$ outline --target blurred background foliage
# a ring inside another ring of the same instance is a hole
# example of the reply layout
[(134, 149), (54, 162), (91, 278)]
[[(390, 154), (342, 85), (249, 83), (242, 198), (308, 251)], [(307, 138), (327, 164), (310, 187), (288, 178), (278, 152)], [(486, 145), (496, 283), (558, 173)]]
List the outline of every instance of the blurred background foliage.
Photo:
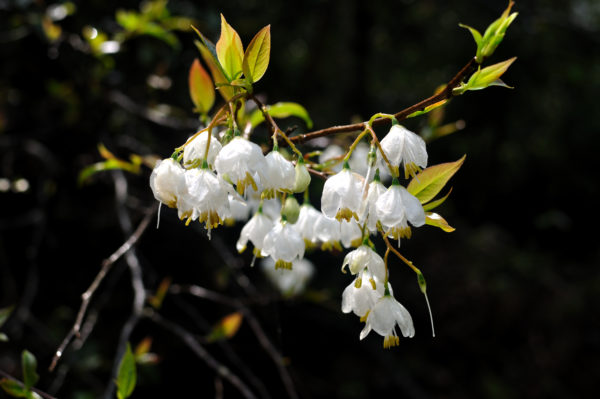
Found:
[[(598, 198), (597, 163), (600, 66), (600, 3), (594, 0), (518, 1), (514, 9), (520, 13), (490, 63), (519, 57), (502, 79), (516, 89), (493, 88), (456, 97), (445, 108), (444, 123), (458, 121), (463, 129), (429, 144), (430, 164), (453, 161), (467, 153), (465, 164), (452, 182), (454, 192), (438, 211), (458, 230), (450, 235), (431, 228), (419, 228), (401, 249), (426, 274), (438, 335), (430, 337), (427, 313), (413, 274), (396, 261), (391, 268), (396, 297), (411, 311), (418, 335), (392, 350), (382, 350), (379, 337), (358, 342), (359, 321), (340, 312), (341, 292), (351, 279), (339, 273), (343, 254), (313, 254), (317, 272), (304, 295), (283, 301), (257, 268), (249, 269), (249, 255), (232, 253), (241, 225), (216, 230), (210, 243), (199, 225), (185, 228), (172, 211), (164, 209), (160, 229), (148, 229), (137, 247), (147, 289), (153, 294), (165, 276), (178, 284), (197, 284), (234, 297), (246, 296), (251, 286), (257, 293), (249, 305), (287, 363), (300, 397), (365, 398), (387, 393), (408, 398), (537, 398), (592, 397), (597, 384), (600, 337), (597, 309), (600, 281), (594, 198)], [(482, 30), (506, 8), (505, 1), (328, 1), (324, 0), (286, 1), (113, 1), (60, 2), (37, 0), (0, 0), (0, 245), (0, 307), (17, 306), (2, 330), (11, 340), (0, 344), (0, 369), (19, 378), (19, 355), (25, 347), (38, 357), (41, 389), (60, 397), (99, 398), (110, 383), (119, 332), (131, 311), (132, 295), (127, 268), (121, 260), (98, 291), (90, 310), (97, 323), (81, 349), (70, 348), (53, 374), (45, 370), (55, 350), (74, 321), (82, 293), (89, 285), (102, 263), (125, 239), (115, 208), (115, 171), (96, 174), (83, 185), (78, 185), (78, 172), (101, 159), (97, 144), (102, 143), (121, 160), (133, 155), (166, 157), (192, 133), (197, 125), (187, 87), (187, 72), (197, 54), (190, 22), (216, 42), (222, 12), (246, 44), (261, 27), (272, 24), (272, 52), (269, 70), (255, 89), (267, 102), (296, 101), (308, 108), (316, 129), (366, 119), (376, 112), (396, 112), (426, 97), (455, 74), (476, 51), (469, 32), (457, 26), (461, 22)], [(133, 346), (150, 336), (159, 361), (140, 367), (135, 397), (214, 396), (223, 383), (173, 335), (144, 318), (130, 336)], [(243, 320), (238, 332), (227, 341), (203, 342), (209, 351), (244, 379), (249, 369), (273, 399), (287, 395), (275, 366)], [(214, 324), (233, 311), (231, 307), (182, 295), (167, 295), (159, 312), (200, 337), (208, 337)], [(128, 189), (127, 206), (135, 226), (154, 201), (148, 185), (149, 168), (141, 168), (139, 174), (127, 174)], [(419, 131), (427, 127), (427, 116), (405, 122), (408, 128)], [(224, 397), (236, 397), (239, 392), (224, 382)], [(287, 122), (304, 130), (300, 120)]]

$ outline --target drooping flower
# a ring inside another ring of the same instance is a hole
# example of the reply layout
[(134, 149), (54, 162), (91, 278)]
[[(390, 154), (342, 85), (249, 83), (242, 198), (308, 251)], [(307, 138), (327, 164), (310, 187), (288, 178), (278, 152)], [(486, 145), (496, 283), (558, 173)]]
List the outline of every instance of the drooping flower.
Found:
[(404, 337), (413, 337), (415, 332), (413, 322), (409, 312), (393, 297), (388, 293), (381, 297), (370, 310), (366, 319), (366, 324), (360, 334), (360, 340), (364, 339), (372, 329), (384, 338), (383, 348), (388, 348), (399, 345), (399, 338), (396, 332), (396, 325), (400, 328), (401, 332)]
[(177, 207), (178, 197), (187, 190), (185, 182), (184, 172), (185, 171), (178, 162), (171, 158), (169, 158), (157, 162), (150, 177), (150, 185), (155, 198), (160, 202), (171, 208)]
[(261, 262), (261, 268), (273, 285), (286, 297), (291, 297), (299, 294), (304, 291), (307, 284), (314, 273), (314, 264), (307, 259), (298, 259), (293, 261), (291, 270), (287, 269), (276, 269), (273, 261), (271, 257), (265, 258)]
[(294, 187), (296, 174), (295, 172), (294, 165), (283, 157), (276, 148), (265, 157), (266, 163), (266, 169), (264, 172), (263, 191), (265, 198), (273, 198), (276, 191), (280, 191), (291, 192)]
[(204, 222), (210, 236), (211, 229), (217, 227), (229, 213), (229, 205), (228, 194), (215, 174), (206, 168), (186, 170), (185, 175), (185, 179), (187, 187), (187, 193), (183, 199), (188, 206), (191, 205), (191, 216), (189, 210), (185, 210), (180, 214), (180, 218), (188, 218), (188, 222), (197, 218), (199, 222)]
[(317, 221), (323, 214), (317, 210), (309, 203), (305, 203), (300, 206), (300, 210), (298, 219), (295, 224), (296, 228), (299, 232), (304, 240), (307, 247), (311, 246), (317, 243), (318, 239), (316, 234), (315, 227)]
[(276, 222), (274, 226), (265, 237), (262, 250), (263, 255), (272, 257), (275, 262), (275, 268), (291, 269), (294, 260), (303, 258), (305, 247), (304, 241), (300, 234), (293, 225), (284, 221)]
[(357, 174), (352, 173), (346, 162), (342, 171), (328, 178), (323, 187), (321, 202), (321, 211), (328, 217), (340, 220), (344, 219), (349, 220), (353, 217), (358, 220), (358, 214), (361, 202), (362, 178)]
[(377, 302), (384, 294), (384, 287), (383, 282), (379, 281), (367, 271), (363, 269), (357, 276), (353, 282), (345, 288), (342, 294), (342, 312), (347, 313), (353, 312), (363, 320), (370, 310), (374, 307)]
[(358, 223), (355, 219), (351, 219), (350, 221), (342, 220), (340, 224), (340, 240), (342, 244), (345, 248), (356, 247), (360, 246), (361, 244), (363, 234), (361, 228)]
[(385, 281), (385, 276), (386, 274), (384, 261), (376, 252), (367, 245), (363, 244), (354, 250), (350, 252), (345, 256), (342, 267), (342, 272), (345, 272), (345, 268), (347, 267), (353, 275), (361, 272), (366, 268), (372, 276), (376, 277), (377, 281)]
[[(193, 168), (201, 166), (205, 156), (208, 137), (208, 131), (204, 131), (196, 137), (184, 147), (183, 158), (183, 165), (187, 168)], [(214, 169), (215, 159), (222, 147), (216, 137), (212, 136), (209, 144), (208, 155), (206, 160), (210, 169)]]
[(321, 250), (336, 250), (341, 251), (342, 249), (340, 244), (341, 230), (340, 222), (336, 219), (330, 218), (320, 212), (314, 226), (314, 230), (317, 240), (321, 242)]
[(367, 229), (372, 232), (377, 230), (376, 224), (378, 220), (377, 217), (376, 208), (375, 204), (381, 195), (386, 192), (386, 188), (381, 182), (379, 178), (379, 173), (376, 173), (374, 180), (370, 183), (368, 187), (368, 191), (366, 199), (363, 201), (361, 209), (361, 217), (360, 222), (364, 223), (366, 218), (367, 224)]
[(262, 175), (266, 168), (266, 161), (259, 146), (256, 144), (239, 136), (233, 138), (230, 142), (223, 147), (216, 157), (215, 162), (216, 170), (223, 179), (236, 185), (237, 191), (242, 195), (245, 191), (247, 186), (251, 186), (255, 191), (259, 191), (258, 185)]
[[(406, 177), (413, 176), (422, 168), (426, 168), (428, 158), (425, 141), (418, 135), (398, 124), (394, 124), (386, 136), (380, 141), (381, 147), (392, 165), (397, 167), (403, 162)], [(385, 165), (381, 164), (382, 168)]]
[(259, 208), (259, 210), (244, 226), (241, 231), (240, 237), (236, 244), (236, 248), (240, 253), (245, 251), (248, 240), (250, 240), (254, 246), (254, 255), (258, 257), (262, 257), (262, 250), (265, 237), (273, 227), (273, 221), (267, 216), (263, 214), (262, 209)]
[(393, 239), (407, 238), (411, 238), (411, 231), (408, 222), (417, 227), (424, 225), (426, 220), (424, 210), (419, 200), (398, 183), (398, 179), (394, 179), (391, 186), (384, 193), (380, 195), (375, 204), (375, 212), (384, 229)]

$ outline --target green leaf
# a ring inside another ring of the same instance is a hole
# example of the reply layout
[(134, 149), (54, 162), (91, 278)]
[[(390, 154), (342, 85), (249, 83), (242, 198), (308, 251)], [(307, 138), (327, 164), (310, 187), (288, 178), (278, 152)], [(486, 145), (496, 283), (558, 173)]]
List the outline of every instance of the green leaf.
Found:
[(117, 388), (117, 397), (120, 399), (124, 399), (130, 396), (135, 388), (137, 376), (136, 373), (135, 357), (132, 351), (129, 343), (127, 344), (126, 350), (120, 363), (116, 382)]
[(270, 56), (271, 39), (270, 30), (270, 24), (260, 30), (254, 37), (248, 46), (244, 55), (242, 66), (243, 72), (246, 78), (250, 83), (254, 83), (261, 79), (265, 73), (269, 64)]
[(210, 342), (232, 338), (237, 332), (240, 328), (243, 317), (240, 312), (234, 312), (224, 317), (215, 325), (210, 333), (206, 339)]
[(456, 161), (432, 166), (425, 169), (415, 176), (411, 181), (407, 187), (407, 189), (410, 193), (418, 198), (422, 204), (424, 204), (432, 200), (442, 189), (448, 181), (458, 170), (464, 162), (466, 155)]
[(215, 98), (215, 90), (212, 80), (204, 68), (203, 68), (198, 59), (195, 59), (190, 69), (188, 81), (189, 81), (189, 88), (190, 96), (198, 112), (202, 114), (206, 114), (214, 104)]
[(131, 11), (117, 10), (116, 15), (116, 22), (120, 25), (127, 31), (131, 32), (137, 30), (142, 22), (138, 13)]
[(427, 211), (431, 210), (441, 205), (448, 197), (452, 191), (452, 187), (445, 196), (434, 201), (429, 202), (423, 205), (423, 210)]
[(3, 325), (9, 317), (14, 309), (14, 306), (10, 306), (8, 307), (7, 307), (0, 309), (0, 327), (4, 326)]
[(38, 382), (39, 376), (36, 371), (37, 367), (37, 361), (35, 357), (30, 351), (24, 350), (22, 353), (22, 367), (24, 383), (26, 390), (28, 390)]
[(123, 170), (131, 173), (138, 174), (140, 173), (140, 165), (135, 163), (131, 163), (118, 159), (108, 159), (108, 160), (90, 165), (86, 167), (79, 173), (78, 180), (78, 184), (82, 185), (94, 174), (98, 172), (110, 170)]
[[(226, 76), (216, 57), (216, 54), (206, 44), (196, 41), (195, 43), (200, 52), (203, 59), (210, 70), (214, 82), (222, 96), (226, 101), (234, 95), (234, 89), (230, 86), (225, 85), (231, 81)], [(201, 34), (197, 31), (200, 36)], [(213, 49), (214, 51), (214, 44)]]
[(25, 388), (22, 384), (17, 381), (5, 378), (0, 381), (0, 387), (8, 394), (14, 397), (27, 397), (29, 390)]
[(502, 41), (506, 31), (510, 25), (519, 14), (515, 12), (509, 15), (511, 9), (514, 4), (514, 1), (510, 0), (508, 6), (503, 13), (498, 19), (488, 26), (478, 47), (477, 55), (476, 56), (479, 63), (483, 62), (484, 59), (492, 55), (495, 50)]
[(455, 228), (454, 228), (447, 223), (447, 222), (443, 217), (436, 213), (431, 212), (427, 212), (426, 215), (426, 224), (429, 225), (440, 228), (441, 229), (446, 232), (451, 232), (455, 231)]
[(468, 29), (471, 33), (476, 43), (478, 50), (480, 47), (480, 45), (482, 38), (481, 34), (475, 29), (467, 25), (461, 24), (459, 22), (459, 26), (463, 28)]
[(216, 51), (217, 57), (227, 76), (230, 81), (236, 78), (238, 74), (242, 72), (242, 63), (244, 55), (243, 46), (240, 38), (238, 34), (227, 22), (221, 13), (221, 34), (216, 46)]
[(509, 87), (500, 80), (499, 79), (516, 59), (518, 57), (514, 57), (510, 59), (478, 70), (472, 75), (466, 85), (465, 90), (480, 90), (492, 86), (499, 85), (497, 86)]
[[(268, 113), (274, 118), (285, 118), (293, 116), (303, 119), (309, 129), (312, 129), (313, 123), (306, 109), (300, 104), (292, 102), (280, 102), (275, 104), (266, 106)], [(260, 110), (255, 110), (250, 116), (250, 122), (253, 128), (255, 127), (264, 121), (264, 116)]]

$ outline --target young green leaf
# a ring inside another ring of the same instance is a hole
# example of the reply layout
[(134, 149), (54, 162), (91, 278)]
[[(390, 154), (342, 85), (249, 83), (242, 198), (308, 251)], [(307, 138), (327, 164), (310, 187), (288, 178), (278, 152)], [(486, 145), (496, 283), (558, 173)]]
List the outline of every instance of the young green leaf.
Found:
[(127, 343), (126, 350), (120, 363), (116, 382), (117, 388), (117, 395), (118, 399), (124, 399), (129, 397), (132, 393), (135, 387), (137, 377), (136, 372), (135, 357), (132, 351), (129, 343)]
[(418, 198), (422, 204), (424, 204), (432, 200), (442, 189), (448, 181), (458, 170), (464, 162), (466, 155), (456, 161), (432, 166), (425, 169), (415, 176), (411, 181), (407, 187), (407, 189), (410, 193)]
[(426, 215), (426, 224), (429, 225), (440, 228), (441, 229), (446, 232), (451, 232), (455, 231), (455, 228), (454, 228), (447, 223), (447, 222), (443, 217), (436, 213), (431, 212), (427, 212)]
[(201, 65), (199, 60), (195, 59), (190, 69), (188, 81), (189, 81), (189, 88), (190, 96), (196, 108), (196, 111), (202, 114), (206, 114), (214, 104), (215, 98), (215, 89), (212, 80), (206, 71)]
[(408, 115), (406, 119), (411, 118), (425, 114), (446, 104), (449, 100), (450, 99), (446, 99), (439, 101), (426, 107), (422, 110), (416, 111)]
[(260, 30), (254, 37), (248, 46), (244, 55), (242, 66), (243, 72), (246, 78), (250, 83), (254, 83), (261, 79), (267, 69), (269, 63), (271, 42), (270, 29), (270, 24)]
[(223, 69), (219, 63), (215, 53), (213, 53), (207, 45), (197, 41), (195, 43), (200, 52), (203, 59), (210, 70), (214, 82), (222, 96), (226, 101), (234, 95), (234, 89), (230, 86), (225, 85), (230, 82), (228, 78), (227, 78)]
[(23, 386), (22, 384), (17, 381), (5, 378), (0, 381), (0, 386), (5, 392), (11, 396), (15, 397), (19, 397), (26, 398), (30, 391)]
[(217, 57), (224, 70), (229, 81), (235, 79), (242, 71), (242, 63), (244, 55), (243, 46), (240, 38), (238, 34), (227, 22), (221, 13), (221, 34), (216, 46), (216, 51)]
[(482, 69), (478, 69), (470, 78), (468, 82), (454, 89), (454, 94), (461, 94), (468, 90), (480, 90), (492, 86), (500, 86), (510, 88), (512, 88), (500, 80), (500, 78), (517, 58), (516, 56), (510, 59), (487, 67)]
[(28, 390), (38, 382), (39, 376), (36, 371), (37, 367), (37, 361), (35, 357), (30, 351), (24, 350), (22, 353), (22, 367), (24, 383), (26, 390)]
[[(274, 118), (285, 118), (293, 116), (303, 119), (309, 129), (314, 125), (306, 109), (300, 104), (292, 102), (280, 102), (275, 104), (266, 106), (268, 113)], [(264, 116), (260, 110), (256, 110), (251, 114), (249, 119), (252, 127), (255, 127), (264, 121)]]
[(215, 325), (207, 338), (209, 342), (232, 338), (237, 332), (240, 328), (243, 317), (240, 312), (234, 312), (224, 317)]
[(514, 1), (510, 0), (508, 6), (503, 13), (498, 19), (488, 26), (482, 38), (476, 55), (478, 62), (482, 62), (486, 58), (492, 55), (495, 50), (502, 41), (506, 31), (510, 25), (519, 14), (515, 12), (509, 15), (511, 9), (514, 5)]

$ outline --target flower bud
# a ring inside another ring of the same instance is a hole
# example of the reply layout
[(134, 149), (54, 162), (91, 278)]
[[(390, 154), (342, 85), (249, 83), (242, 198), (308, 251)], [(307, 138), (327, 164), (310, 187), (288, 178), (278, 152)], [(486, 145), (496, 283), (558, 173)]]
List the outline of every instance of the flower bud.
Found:
[(298, 219), (300, 211), (300, 207), (297, 201), (293, 196), (286, 197), (286, 200), (282, 212), (282, 216), (284, 216), (289, 223), (294, 224)]
[(304, 163), (303, 159), (300, 157), (295, 167), (295, 180), (293, 190), (291, 190), (295, 193), (305, 192), (310, 183), (311, 179), (310, 175), (307, 168)]

